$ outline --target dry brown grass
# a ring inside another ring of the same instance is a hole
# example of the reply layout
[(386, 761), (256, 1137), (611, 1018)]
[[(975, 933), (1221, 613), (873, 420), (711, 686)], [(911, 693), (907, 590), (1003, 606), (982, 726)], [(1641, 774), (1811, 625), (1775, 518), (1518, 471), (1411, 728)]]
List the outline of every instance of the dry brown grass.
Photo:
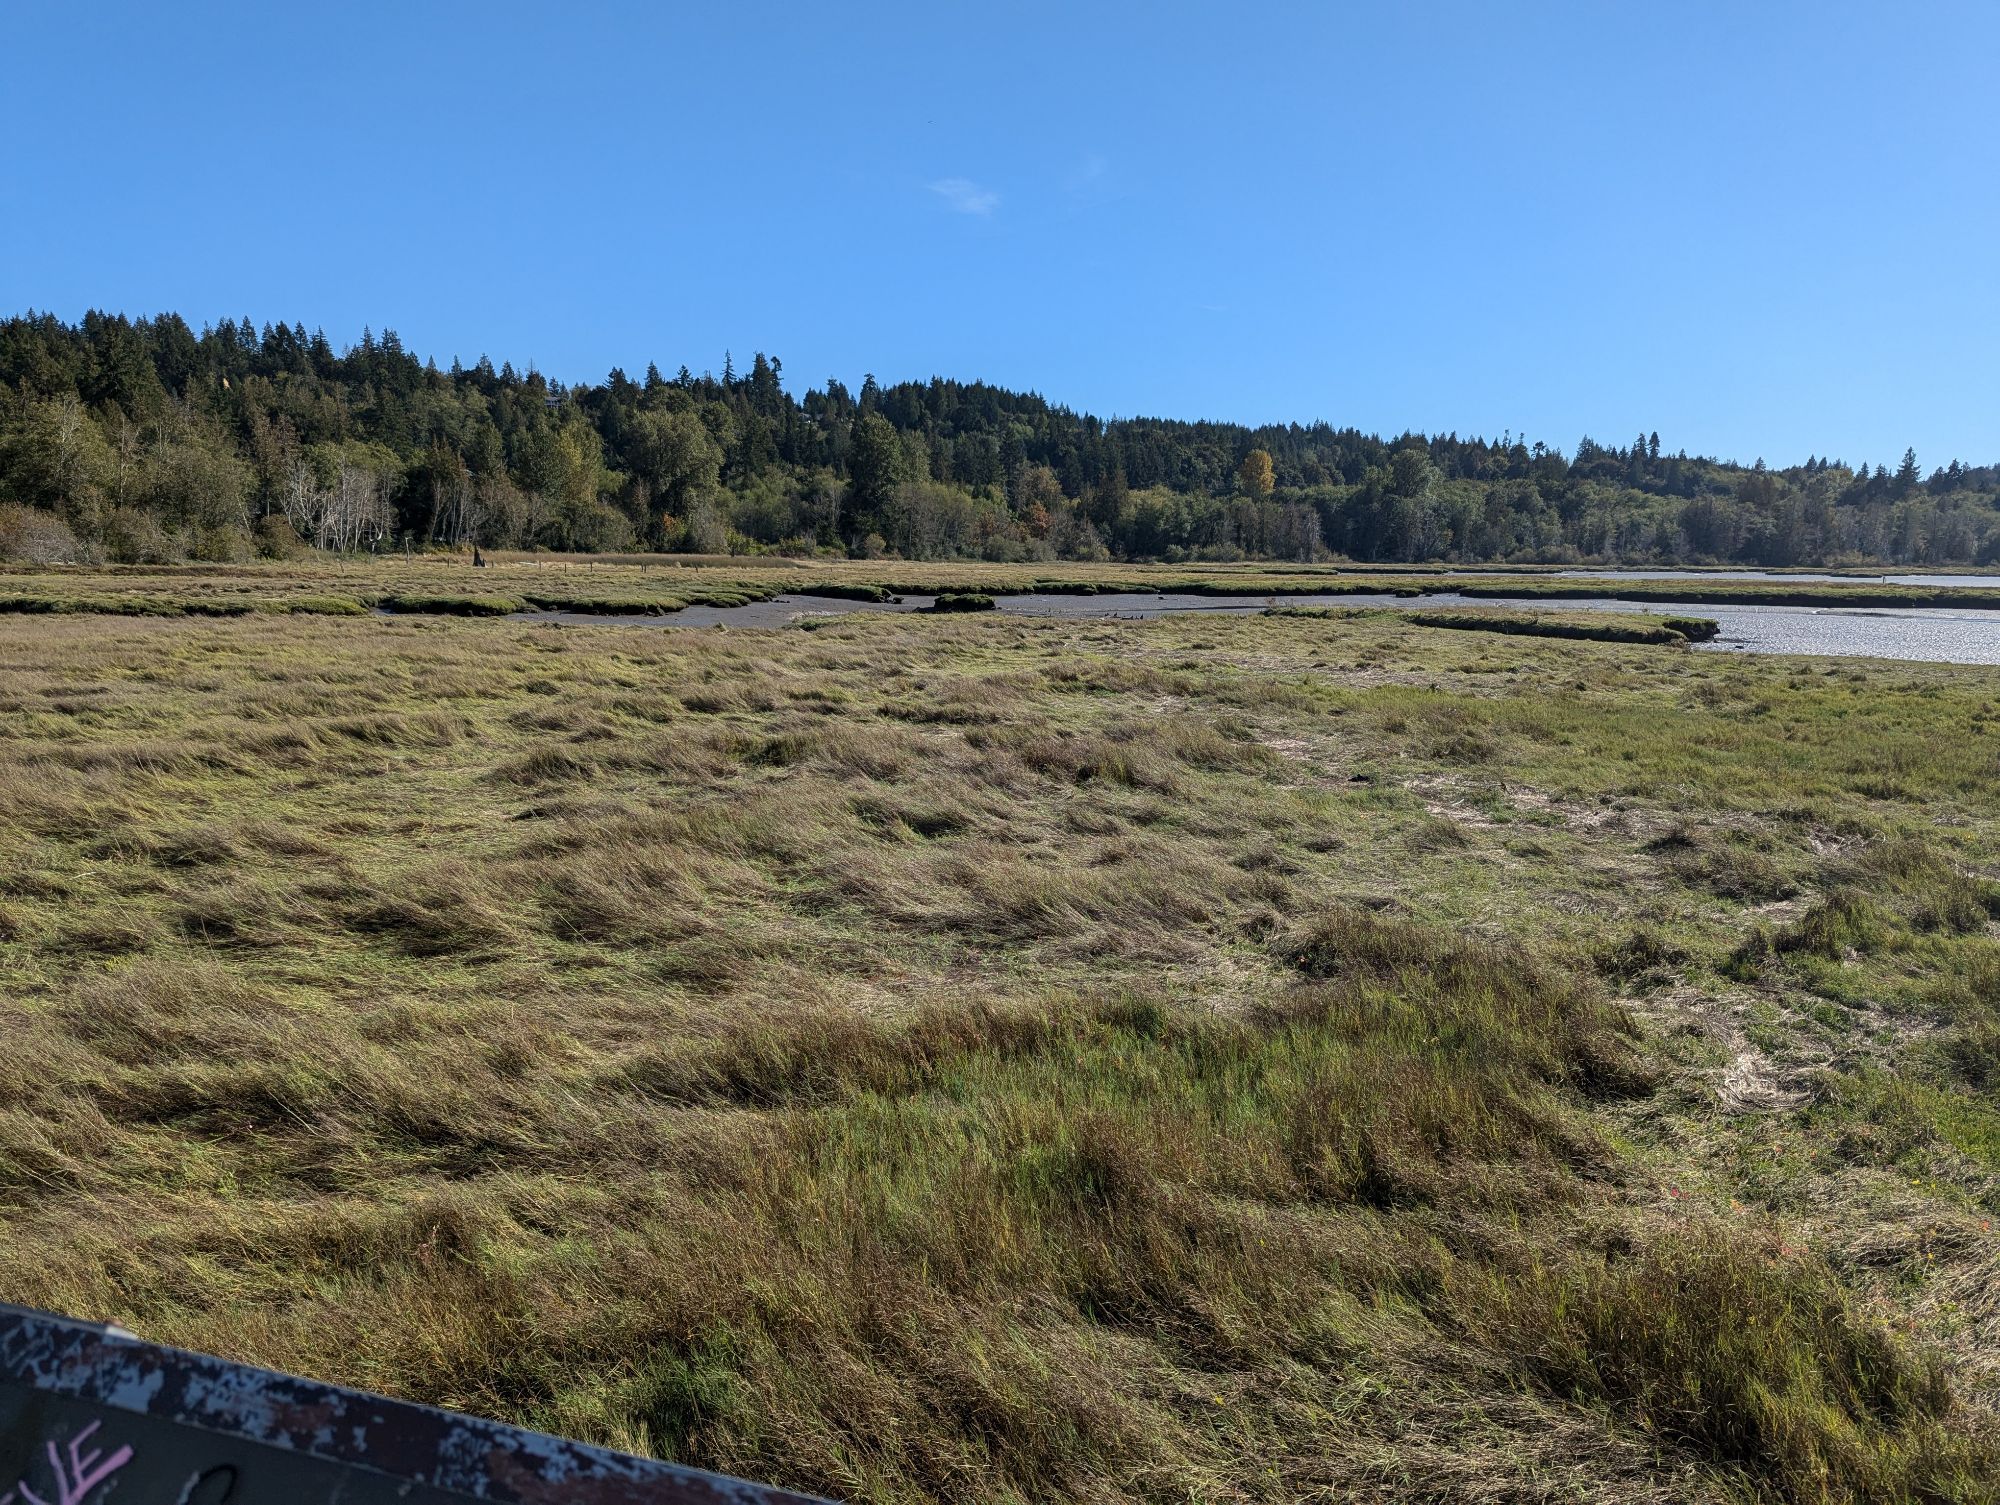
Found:
[[(1994, 1481), (1979, 1238), (1919, 1240), (1923, 1226), (1973, 1227), (1992, 1189), (1976, 1092), (1989, 1063), (1994, 764), (1967, 729), (1988, 714), (1976, 673), (1886, 667), (1794, 685), (1789, 667), (1448, 632), (1414, 643), (1392, 621), (1257, 619), (1120, 624), (870, 617), (765, 634), (533, 628), (504, 622), (263, 615), (206, 620), (58, 616), (0, 619), (0, 1296), (128, 1323), (147, 1335), (821, 1490), (875, 1499), (1978, 1499)], [(1908, 1045), (1864, 1040), (1795, 1115), (1736, 1123), (1703, 1085), (1713, 1064), (1692, 1017), (1643, 1033), (1610, 989), (1755, 997), (1802, 1042), (1866, 1007), (1924, 1024)], [(1854, 802), (1860, 745), (1908, 801)], [(1787, 883), (1812, 902), (1773, 917), (1755, 910)]]

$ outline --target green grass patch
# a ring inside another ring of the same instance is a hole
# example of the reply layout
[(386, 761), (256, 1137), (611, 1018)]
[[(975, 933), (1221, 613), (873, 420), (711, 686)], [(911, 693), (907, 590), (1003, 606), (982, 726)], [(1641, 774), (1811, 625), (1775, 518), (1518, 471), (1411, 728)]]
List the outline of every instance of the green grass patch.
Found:
[(529, 602), (523, 597), (500, 595), (416, 595), (383, 595), (376, 603), (381, 610), (394, 613), (474, 617), (511, 615), (526, 609)]

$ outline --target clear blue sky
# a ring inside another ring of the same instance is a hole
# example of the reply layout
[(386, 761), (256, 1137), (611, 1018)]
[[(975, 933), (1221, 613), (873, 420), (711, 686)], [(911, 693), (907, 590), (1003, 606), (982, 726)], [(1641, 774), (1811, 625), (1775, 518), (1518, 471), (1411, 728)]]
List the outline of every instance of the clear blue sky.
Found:
[(1910, 443), (1924, 462), (2000, 460), (2000, 3), (1842, 3), (864, 6), (604, 4), (52, 5), (0, 0), (8, 139), (0, 169), (0, 306), (304, 320), (343, 344), (390, 325), (419, 353), (528, 362), (565, 382), (777, 353), (793, 389), (834, 376), (986, 378), (1100, 414), (1334, 422), (1615, 443), (1656, 428), (1668, 448), (1790, 463), (1815, 453), (1893, 463)]

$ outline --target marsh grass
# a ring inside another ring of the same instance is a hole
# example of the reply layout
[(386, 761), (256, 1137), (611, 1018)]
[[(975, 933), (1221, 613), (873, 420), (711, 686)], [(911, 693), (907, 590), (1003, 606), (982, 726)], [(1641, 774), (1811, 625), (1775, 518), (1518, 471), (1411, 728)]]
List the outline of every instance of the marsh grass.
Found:
[[(878, 601), (911, 594), (972, 599), (1030, 592), (1081, 595), (1126, 592), (1274, 598), (1385, 593), (1412, 599), (1439, 592), (1560, 602), (1614, 597), (1644, 601), (1863, 607), (2000, 608), (2000, 597), (1989, 589), (1896, 586), (1866, 579), (1844, 582), (1744, 581), (1692, 573), (1665, 580), (1560, 578), (1546, 571), (1502, 567), (1468, 571), (1359, 565), (1211, 564), (1195, 568), (1154, 564), (1075, 564), (1049, 579), (1026, 567), (985, 564), (786, 560), (714, 557), (495, 554), (477, 571), (465, 555), (437, 554), (342, 560), (324, 555), (277, 564), (0, 568), (0, 614), (80, 613), (149, 616), (218, 615), (282, 612), (351, 614), (373, 608), (422, 614), (503, 615), (525, 608), (612, 615), (655, 615), (695, 605), (735, 606), (783, 594)], [(1595, 616), (1454, 609), (1438, 613), (1441, 626), (1467, 626), (1484, 616), (1483, 630), (1602, 637), (1663, 643), (1712, 637), (1713, 624), (1699, 617), (1608, 625)]]
[(936, 596), (929, 610), (938, 613), (963, 613), (992, 611), (996, 609), (996, 603), (991, 595), (974, 592), (945, 592)]
[[(0, 620), (0, 1031), (0, 1297), (126, 1322), (145, 1335), (832, 1493), (882, 1500), (1433, 1498), (1977, 1500), (1993, 1493), (1990, 1244), (1917, 1236), (1992, 1206), (2000, 1136), (1979, 1105), (1996, 1071), (1994, 758), (1970, 728), (1991, 712), (1975, 672), (1861, 665), (1837, 678), (1617, 644), (1420, 631), (1377, 617), (1124, 623), (864, 617), (769, 633), (685, 634), (412, 616), (111, 617), (58, 612)], [(1774, 1050), (1819, 1048), (1808, 1000), (1886, 1022), (1793, 1110), (1748, 1122), (1715, 1104), (1704, 1012), (1749, 997)], [(1857, 806), (1850, 781), (1879, 774), (1908, 792)], [(270, 593), (267, 576), (217, 574), (214, 588)]]
[[(1684, 646), (1691, 641), (1711, 641), (1720, 631), (1715, 621), (1685, 617), (1629, 618), (1534, 612), (1480, 610), (1462, 607), (1408, 612), (1408, 620), (1415, 626), (1435, 629), (1476, 631), (1509, 635), (1661, 646)], [(1294, 615), (1319, 615), (1311, 608), (1275, 608), (1277, 612)]]

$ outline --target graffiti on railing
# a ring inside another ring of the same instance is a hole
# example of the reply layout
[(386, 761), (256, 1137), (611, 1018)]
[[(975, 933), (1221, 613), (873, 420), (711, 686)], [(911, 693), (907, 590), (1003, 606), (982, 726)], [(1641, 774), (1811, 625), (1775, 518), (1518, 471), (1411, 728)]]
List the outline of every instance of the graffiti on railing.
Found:
[(282, 1498), (292, 1505), (805, 1505), (807, 1497), (733, 1478), (601, 1449), (493, 1422), (149, 1344), (117, 1329), (0, 1306), (0, 1505), (228, 1505), (232, 1498)]
[(85, 1453), (81, 1450), (102, 1423), (93, 1421), (76, 1432), (60, 1452), (55, 1441), (49, 1440), (44, 1444), (55, 1486), (53, 1500), (38, 1493), (24, 1477), (10, 1490), (0, 1496), (0, 1505), (15, 1505), (17, 1498), (25, 1505), (84, 1505), (93, 1490), (123, 1467), (133, 1456), (133, 1448), (123, 1444), (107, 1456), (101, 1447)]

